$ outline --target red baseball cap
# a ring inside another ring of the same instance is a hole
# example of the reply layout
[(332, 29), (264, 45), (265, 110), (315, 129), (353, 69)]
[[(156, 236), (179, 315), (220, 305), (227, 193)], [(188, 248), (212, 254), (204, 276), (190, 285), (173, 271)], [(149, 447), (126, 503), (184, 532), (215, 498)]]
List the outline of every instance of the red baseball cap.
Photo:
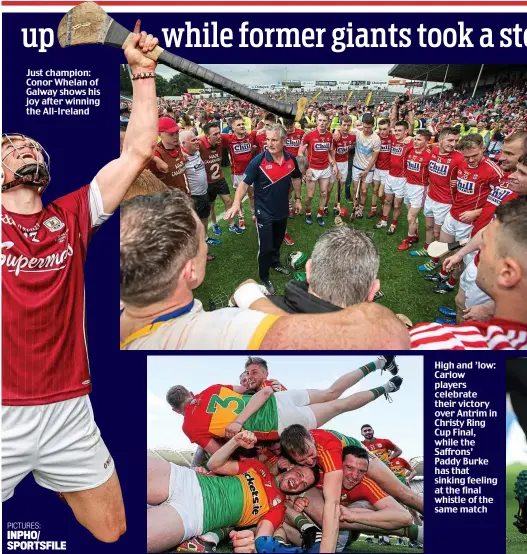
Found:
[(160, 117), (159, 120), (159, 132), (163, 132), (172, 133), (176, 132), (180, 130), (180, 127), (176, 124), (174, 120), (169, 117)]

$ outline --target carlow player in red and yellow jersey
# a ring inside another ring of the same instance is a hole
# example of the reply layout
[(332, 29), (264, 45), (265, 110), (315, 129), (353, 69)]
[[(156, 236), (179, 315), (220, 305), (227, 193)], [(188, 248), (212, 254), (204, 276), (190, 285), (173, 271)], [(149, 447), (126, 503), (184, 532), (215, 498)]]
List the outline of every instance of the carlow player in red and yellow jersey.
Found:
[(400, 457), (395, 458), (388, 463), (388, 466), (400, 481), (409, 486), (409, 482), (416, 476), (416, 472), (408, 462), (407, 460), (399, 456)]
[[(342, 454), (344, 447), (349, 446), (361, 447), (359, 441), (336, 432), (319, 429), (309, 431), (300, 425), (293, 425), (282, 431), (280, 439), (283, 453), (300, 465), (316, 466), (324, 472), (323, 491), (324, 505), (322, 519), (322, 540), (320, 548), (321, 553), (334, 551), (336, 544), (339, 526), (339, 507), (343, 476)], [(372, 479), (386, 492), (404, 504), (413, 507), (421, 513), (423, 509), (423, 499), (401, 483), (383, 463), (379, 460), (372, 458), (368, 468), (368, 476)], [(318, 492), (310, 492), (310, 498)]]
[(402, 384), (402, 379), (397, 375), (381, 386), (340, 399), (345, 390), (357, 383), (364, 377), (379, 369), (386, 369), (395, 374), (398, 370), (391, 357), (381, 357), (375, 361), (343, 375), (326, 390), (310, 389), (298, 389), (274, 393), (272, 386), (267, 386), (253, 395), (242, 394), (247, 390), (239, 386), (216, 384), (195, 395), (179, 384), (173, 387), (167, 392), (167, 401), (175, 412), (184, 415), (183, 430), (190, 440), (205, 449), (209, 454), (213, 454), (220, 446), (219, 438), (232, 438), (242, 427), (255, 433), (259, 440), (276, 440), (284, 429), (294, 423), (299, 423), (310, 429), (316, 429), (340, 414), (360, 408), (384, 394), (396, 392)]
[(248, 389), (255, 392), (261, 390), (267, 386), (271, 386), (274, 392), (278, 392), (287, 390), (286, 387), (274, 379), (269, 379), (269, 375), (267, 363), (263, 358), (249, 356), (247, 361), (245, 364), (245, 373), (247, 377), (246, 385)]
[(402, 453), (401, 449), (388, 439), (380, 439), (375, 437), (373, 428), (368, 424), (364, 424), (361, 428), (361, 433), (365, 440), (361, 442), (369, 452), (374, 455), (386, 464), (387, 464), (392, 460), (398, 457)]
[[(208, 462), (208, 469), (226, 477), (200, 474), (190, 469), (152, 457), (148, 457), (147, 500), (149, 507), (147, 511), (147, 552), (163, 552), (195, 536), (199, 536), (219, 528), (256, 526), (256, 537), (272, 535), (282, 525), (285, 514), (285, 494), (299, 494), (316, 483), (316, 472), (307, 467), (295, 466), (275, 478), (263, 463), (255, 459), (236, 461), (229, 458), (238, 447), (251, 448), (256, 444), (256, 437), (250, 431), (242, 431), (219, 449)], [(232, 531), (231, 538), (236, 538), (236, 531)]]

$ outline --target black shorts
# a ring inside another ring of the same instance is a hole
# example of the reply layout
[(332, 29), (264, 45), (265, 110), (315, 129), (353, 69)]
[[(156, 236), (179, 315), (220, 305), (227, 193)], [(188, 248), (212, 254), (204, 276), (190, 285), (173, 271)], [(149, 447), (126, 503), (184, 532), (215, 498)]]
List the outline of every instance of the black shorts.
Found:
[(194, 207), (199, 219), (207, 219), (210, 215), (210, 203), (208, 194), (203, 195), (191, 195), (194, 202)]
[(208, 194), (210, 202), (214, 202), (218, 196), (226, 195), (230, 195), (229, 187), (227, 182), (224, 179), (222, 180), (208, 186)]

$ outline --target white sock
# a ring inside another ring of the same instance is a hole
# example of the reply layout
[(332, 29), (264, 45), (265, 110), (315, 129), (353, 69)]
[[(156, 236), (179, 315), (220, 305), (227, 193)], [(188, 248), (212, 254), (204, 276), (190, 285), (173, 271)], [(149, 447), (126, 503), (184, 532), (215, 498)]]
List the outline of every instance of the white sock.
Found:
[(213, 532), (208, 532), (200, 536), (200, 538), (207, 542), (213, 543), (217, 546), (219, 542), (219, 538), (217, 534)]

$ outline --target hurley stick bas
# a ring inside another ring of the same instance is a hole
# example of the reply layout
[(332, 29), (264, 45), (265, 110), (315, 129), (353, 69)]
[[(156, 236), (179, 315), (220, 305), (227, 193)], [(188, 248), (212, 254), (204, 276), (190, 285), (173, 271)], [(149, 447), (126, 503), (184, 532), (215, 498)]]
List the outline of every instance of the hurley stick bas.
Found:
[(342, 226), (343, 225), (343, 221), (341, 215), (340, 198), (341, 200), (341, 179), (337, 179), (337, 204), (336, 209), (338, 213), (337, 214), (334, 219), (334, 223), (338, 226)]
[(354, 221), (356, 217), (356, 213), (358, 209), (359, 202), (358, 201), (361, 186), (362, 182), (362, 178), (359, 178), (357, 185), (357, 189), (356, 189), (353, 203), (353, 207), (350, 216), (350, 221)]
[(430, 256), (438, 258), (446, 254), (462, 247), (468, 243), (470, 239), (461, 239), (463, 240), (450, 243), (446, 243), (437, 241), (432, 242), (428, 247), (427, 252)]
[[(64, 16), (59, 25), (57, 34), (60, 45), (66, 47), (84, 44), (102, 44), (125, 49), (131, 37), (132, 33), (114, 20), (99, 6), (94, 2), (85, 2), (74, 7)], [(300, 98), (296, 104), (280, 102), (260, 94), (244, 86), (190, 61), (169, 52), (158, 46), (153, 51), (144, 55), (179, 72), (190, 76), (241, 99), (246, 100), (259, 107), (282, 117), (299, 121), (302, 116), (307, 105), (307, 97)]]

